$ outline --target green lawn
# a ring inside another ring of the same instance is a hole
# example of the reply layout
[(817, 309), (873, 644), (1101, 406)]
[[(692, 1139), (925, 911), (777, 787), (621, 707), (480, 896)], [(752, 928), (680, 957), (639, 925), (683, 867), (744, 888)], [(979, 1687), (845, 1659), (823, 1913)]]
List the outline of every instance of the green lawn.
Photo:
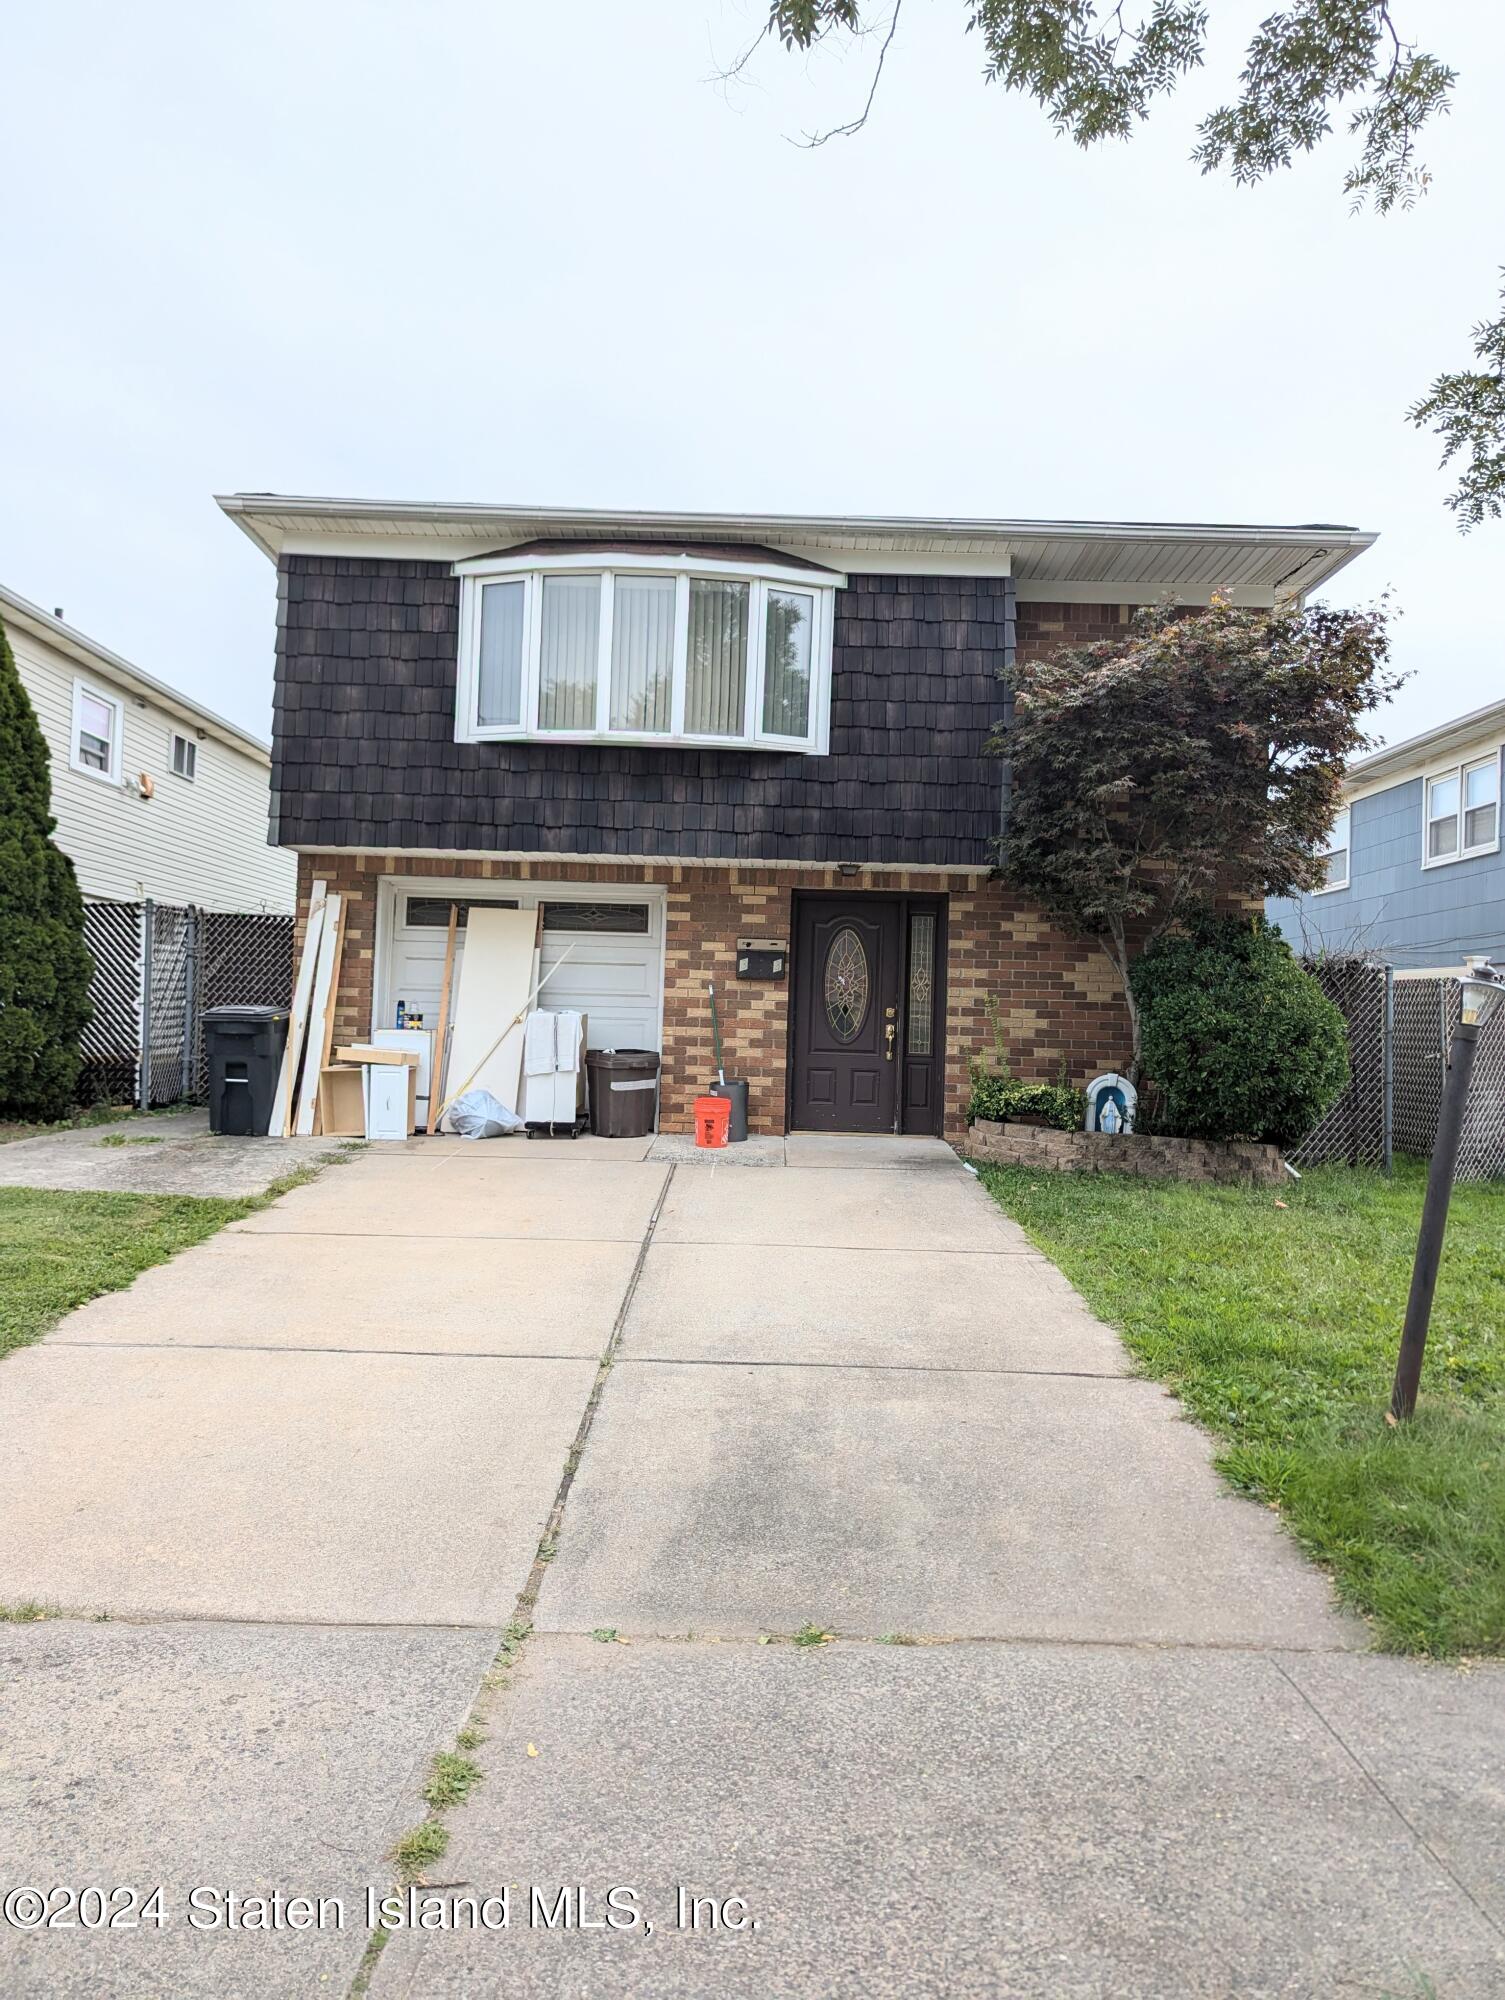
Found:
[(1505, 1184), (1461, 1185), (1455, 1190), (1417, 1418), (1398, 1431), (1385, 1422), (1424, 1184), (1425, 1164), (1399, 1162), (1394, 1179), (1338, 1167), (1315, 1170), (1276, 1193), (981, 1166), (984, 1183), (1104, 1316), (1121, 1328), (1143, 1371), (1171, 1385), (1193, 1415), (1222, 1441), (1217, 1463), (1234, 1485), (1275, 1505), (1307, 1551), (1330, 1568), (1343, 1599), (1374, 1618), (1377, 1640), (1388, 1649), (1445, 1656), (1505, 1652)]
[(261, 1199), (232, 1200), (160, 1195), (68, 1192), (0, 1187), (0, 1355), (35, 1340), (66, 1313), (95, 1296), (128, 1286), (141, 1272), (265, 1204)]

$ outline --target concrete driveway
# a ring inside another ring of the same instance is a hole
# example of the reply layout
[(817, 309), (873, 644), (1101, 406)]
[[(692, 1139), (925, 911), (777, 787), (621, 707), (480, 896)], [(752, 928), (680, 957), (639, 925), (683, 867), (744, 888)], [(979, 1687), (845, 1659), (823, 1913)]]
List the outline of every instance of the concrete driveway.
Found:
[[(443, 1883), (520, 1896), (509, 1930), (397, 1934), (374, 1967), (373, 1994), (1234, 1995), (1494, 1995), (1505, 1981), (1505, 1680), (1377, 1659), (1267, 1513), (1223, 1491), (1204, 1441), (942, 1147), (762, 1148), (761, 1171), (659, 1145), (433, 1143), (373, 1150), (72, 1318), (0, 1370), (0, 1600), (43, 1599), (81, 1616), (0, 1628), (0, 1872), (8, 1882), (164, 1882), (176, 1922), (129, 1937), (0, 1932), (0, 1986), (19, 1994), (344, 1992), (364, 1950), (363, 1886), (388, 1886), (390, 1841), (417, 1818), (427, 1754), (450, 1746), (522, 1592), (536, 1628), (509, 1683), (484, 1692), (483, 1784), (451, 1820)], [(190, 1931), (180, 1914), (191, 1885), (341, 1896), (346, 1928), (266, 1937)], [(653, 1934), (528, 1923), (527, 1884), (594, 1920), (609, 1886), (631, 1885)], [(748, 1901), (744, 1927), (676, 1926), (676, 1890)], [(803, 1626), (836, 1633), (831, 1644), (790, 1644)]]

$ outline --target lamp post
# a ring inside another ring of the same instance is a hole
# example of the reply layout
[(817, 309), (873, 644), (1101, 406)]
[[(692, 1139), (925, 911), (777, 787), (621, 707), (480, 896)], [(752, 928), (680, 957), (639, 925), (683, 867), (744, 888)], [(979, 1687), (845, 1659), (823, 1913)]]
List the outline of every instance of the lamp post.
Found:
[(1453, 1037), (1443, 1089), (1422, 1214), (1409, 1297), (1392, 1393), (1391, 1414), (1396, 1421), (1412, 1417), (1416, 1406), (1426, 1342), (1479, 1029), (1491, 1016), (1505, 994), (1505, 971), (1484, 958), (1470, 958), (1461, 985), (1461, 1018)]

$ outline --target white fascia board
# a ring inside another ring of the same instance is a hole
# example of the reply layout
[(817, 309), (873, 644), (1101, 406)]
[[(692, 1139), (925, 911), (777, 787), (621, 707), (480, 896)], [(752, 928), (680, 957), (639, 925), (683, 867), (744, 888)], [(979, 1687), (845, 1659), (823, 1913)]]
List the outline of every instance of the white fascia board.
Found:
[(1188, 539), (1242, 546), (1252, 542), (1306, 546), (1318, 538), (1334, 546), (1368, 548), (1377, 537), (1371, 533), (1333, 524), (1265, 525), (1052, 520), (984, 517), (837, 516), (734, 514), (542, 507), (492, 504), (412, 503), (266, 494), (215, 495), (221, 509), (238, 520), (264, 516), (313, 516), (329, 519), (413, 522), (427, 528), (449, 523), (474, 533), (488, 524), (545, 524), (557, 533), (608, 534), (615, 528), (670, 538), (688, 531), (711, 539), (718, 531), (776, 536), (785, 543), (797, 539), (801, 530), (821, 541), (831, 536), (949, 538), (1147, 540)]
[(639, 536), (712, 540), (743, 537), (828, 563), (834, 555), (853, 570), (955, 574), (1007, 573), (1011, 551), (1066, 541), (1082, 550), (1098, 544), (1185, 544), (1293, 554), (1293, 580), (1320, 558), (1325, 567), (1306, 584), (1294, 583), (1292, 595), (1316, 585), (1374, 543), (1376, 535), (1344, 526), (1302, 524), (1291, 526), (899, 517), (834, 517), (680, 513), (387, 502), (260, 494), (218, 495), (218, 504), (273, 560), (279, 552), (457, 560), (515, 538)]
[(271, 745), (159, 681), (115, 653), (0, 584), (0, 621), (45, 643), (86, 670), (108, 678), (131, 693), (219, 739), (269, 767)]

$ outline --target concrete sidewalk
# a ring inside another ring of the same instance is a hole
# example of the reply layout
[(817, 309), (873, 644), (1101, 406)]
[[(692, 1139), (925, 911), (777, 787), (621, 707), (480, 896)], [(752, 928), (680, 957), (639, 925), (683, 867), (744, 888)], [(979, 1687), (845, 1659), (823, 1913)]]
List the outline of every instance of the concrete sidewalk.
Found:
[[(792, 1146), (765, 1170), (649, 1158), (657, 1143), (472, 1147), (444, 1141), (375, 1149), (71, 1318), (0, 1371), (0, 1601), (37, 1598), (77, 1615), (0, 1628), (0, 1882), (166, 1884), (166, 1930), (0, 1934), (0, 1991), (21, 1996), (344, 1994), (365, 1950), (363, 1891), (390, 1887), (392, 1839), (420, 1818), (427, 1757), (452, 1745), (520, 1595), (541, 1583), (520, 1668), (485, 1695), (484, 1783), (451, 1820), (446, 1885), (578, 1887), (594, 1920), (608, 1886), (633, 1885), (654, 1933), (529, 1927), (525, 1906), (508, 1932), (395, 1935), (370, 1989), (383, 1995), (1079, 1995), (1391, 1995), (1482, 2000), (1505, 1985), (1505, 1676), (1431, 1671), (1374, 1656), (1268, 1513), (1226, 1493), (1172, 1398), (1128, 1373), (1121, 1345), (958, 1164), (934, 1150)], [(345, 1927), (266, 1936), (189, 1929), (186, 1894), (203, 1884), (342, 1899)], [(757, 1930), (677, 1930), (675, 1889), (748, 1899)], [(540, 1534), (563, 1497), (557, 1554), (535, 1567)], [(807, 1623), (839, 1636), (803, 1650), (788, 1637)]]

